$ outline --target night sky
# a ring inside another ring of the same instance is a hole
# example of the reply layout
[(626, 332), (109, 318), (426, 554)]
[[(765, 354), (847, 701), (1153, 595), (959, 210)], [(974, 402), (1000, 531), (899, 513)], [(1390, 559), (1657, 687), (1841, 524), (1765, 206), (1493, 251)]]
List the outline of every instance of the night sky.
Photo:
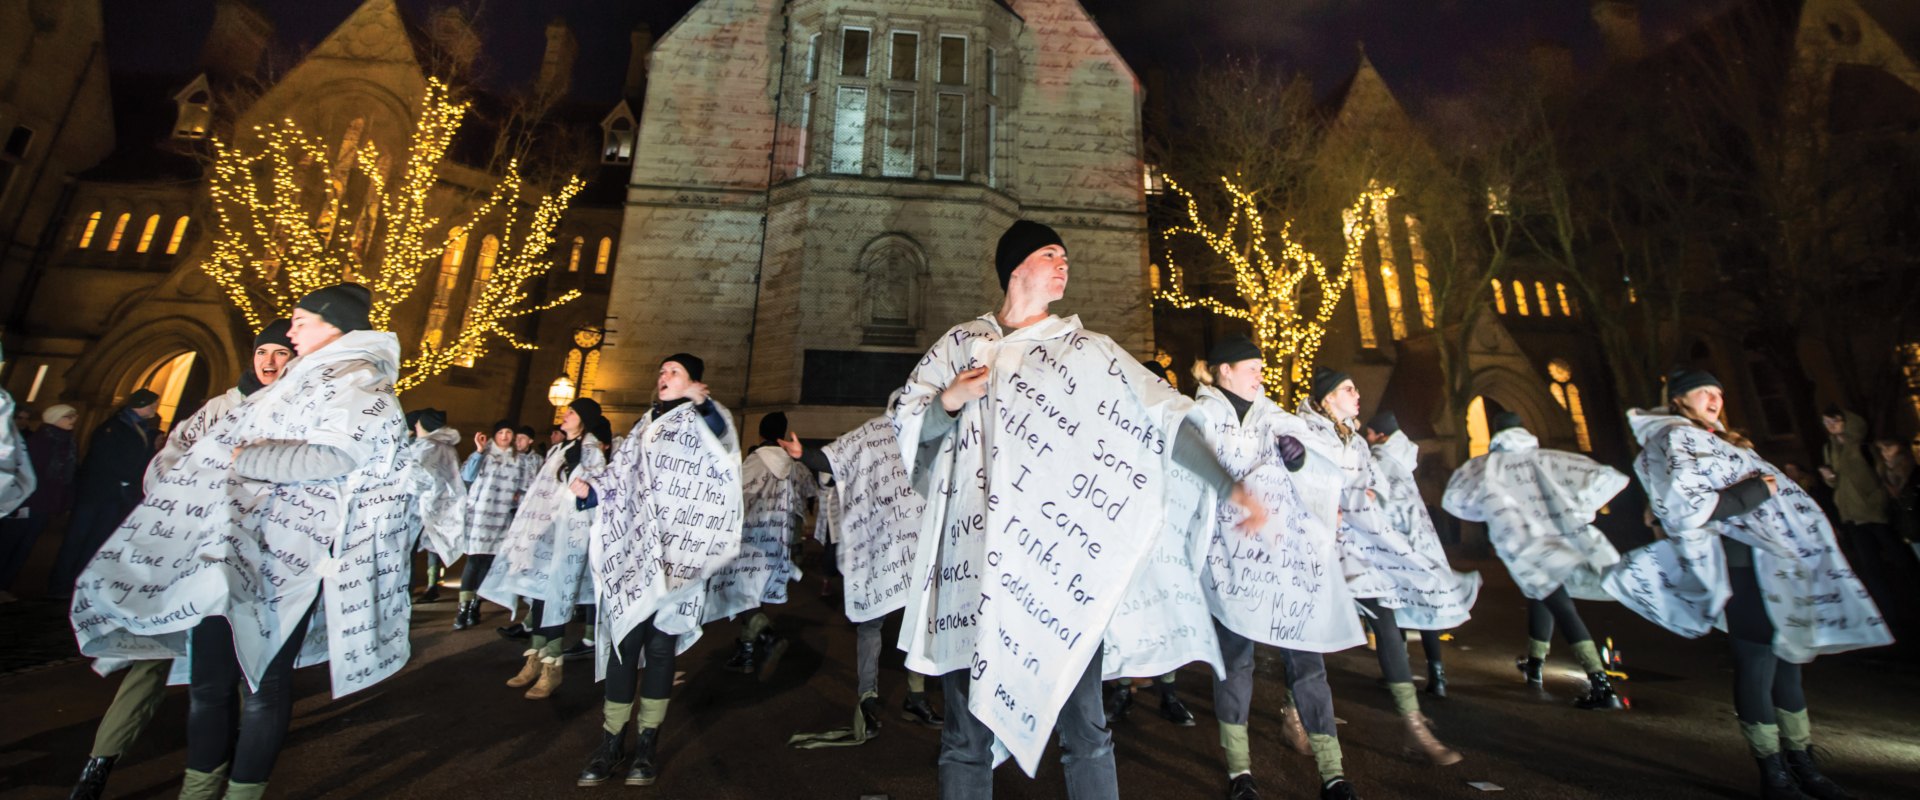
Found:
[[(1160, 68), (1175, 76), (1229, 55), (1257, 53), (1268, 63), (1307, 73), (1322, 91), (1339, 84), (1353, 70), (1359, 41), (1387, 81), (1410, 106), (1465, 90), (1473, 64), (1490, 53), (1521, 50), (1537, 43), (1558, 43), (1571, 49), (1579, 66), (1591, 66), (1599, 59), (1600, 45), (1587, 0), (1201, 0), (1185, 3), (1162, 0), (1082, 0), (1129, 62), (1143, 76)], [(578, 100), (611, 102), (620, 92), (628, 54), (628, 30), (644, 19), (661, 36), (696, 0), (466, 0), (460, 5), (480, 9), (489, 84), (507, 85), (526, 80), (538, 68), (546, 24), (556, 12), (570, 20), (581, 47), (573, 87)], [(212, 12), (214, 0), (105, 0), (108, 53), (116, 70), (188, 75)], [(312, 47), (360, 4), (359, 0), (253, 0), (277, 26), (276, 51), (284, 58)], [(1641, 0), (1643, 25), (1655, 44), (1728, 0)], [(416, 20), (455, 0), (399, 0), (403, 10)]]

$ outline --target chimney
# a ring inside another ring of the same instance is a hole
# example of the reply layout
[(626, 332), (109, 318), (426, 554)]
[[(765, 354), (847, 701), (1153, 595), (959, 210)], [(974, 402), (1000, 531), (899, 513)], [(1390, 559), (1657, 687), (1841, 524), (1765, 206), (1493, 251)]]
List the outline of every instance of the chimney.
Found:
[(563, 17), (557, 17), (546, 27), (546, 47), (537, 82), (536, 89), (541, 96), (556, 98), (563, 97), (568, 90), (578, 47), (577, 41)]
[(631, 99), (643, 97), (653, 40), (650, 27), (644, 19), (636, 24), (630, 35), (631, 48), (624, 88), (624, 97)]
[(217, 79), (255, 75), (274, 32), (271, 22), (251, 3), (244, 0), (216, 0), (214, 17), (198, 59), (199, 66)]
[(1607, 59), (1610, 64), (1630, 63), (1641, 58), (1644, 53), (1644, 44), (1640, 25), (1638, 4), (1630, 0), (1595, 0), (1591, 8), (1591, 13), (1601, 33)]

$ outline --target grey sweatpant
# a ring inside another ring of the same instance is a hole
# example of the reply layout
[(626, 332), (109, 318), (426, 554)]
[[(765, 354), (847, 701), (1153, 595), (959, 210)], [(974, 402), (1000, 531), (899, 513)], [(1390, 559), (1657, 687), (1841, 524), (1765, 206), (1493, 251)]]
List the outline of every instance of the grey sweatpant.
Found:
[[(1303, 725), (1310, 734), (1336, 734), (1331, 694), (1322, 653), (1276, 648), (1282, 659), (1294, 704), (1301, 715)], [(1214, 694), (1216, 717), (1222, 724), (1247, 725), (1252, 700), (1255, 642), (1220, 625), (1216, 620), (1215, 625), (1222, 652), (1227, 678), (1215, 682)]]

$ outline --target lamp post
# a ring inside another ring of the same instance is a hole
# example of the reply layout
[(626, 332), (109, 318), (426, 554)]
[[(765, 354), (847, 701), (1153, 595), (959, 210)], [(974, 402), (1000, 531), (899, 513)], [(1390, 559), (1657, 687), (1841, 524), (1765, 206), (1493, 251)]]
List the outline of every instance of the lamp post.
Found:
[(564, 415), (564, 408), (578, 397), (590, 395), (593, 374), (597, 371), (599, 352), (604, 342), (605, 330), (597, 326), (588, 325), (576, 328), (573, 334), (573, 345), (568, 354), (560, 376), (553, 381), (549, 388), (548, 399), (555, 407), (555, 423)]

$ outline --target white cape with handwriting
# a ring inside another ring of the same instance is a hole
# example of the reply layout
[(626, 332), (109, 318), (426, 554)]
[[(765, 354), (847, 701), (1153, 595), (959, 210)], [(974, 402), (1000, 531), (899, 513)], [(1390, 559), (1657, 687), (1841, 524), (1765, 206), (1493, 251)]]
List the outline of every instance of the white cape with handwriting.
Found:
[(685, 652), (700, 636), (706, 579), (737, 555), (741, 537), (742, 505), (739, 462), (729, 414), (719, 407), (728, 429), (717, 436), (691, 404), (684, 403), (660, 415), (650, 410), (620, 442), (606, 468), (583, 475), (597, 495), (589, 551), (598, 614), (596, 680), (604, 678), (609, 659), (627, 634), (652, 617), (659, 631), (678, 636), (677, 652)]
[(155, 490), (159, 478), (176, 465), (186, 454), (193, 444), (205, 436), (213, 424), (225, 418), (233, 408), (246, 401), (247, 397), (236, 386), (207, 400), (186, 420), (177, 422), (167, 433), (162, 447), (149, 462), (143, 477), (143, 492), (150, 493)]
[(791, 548), (804, 523), (805, 499), (815, 493), (815, 483), (810, 473), (778, 446), (767, 445), (751, 450), (743, 460), (740, 476), (744, 505), (743, 529), (738, 555), (715, 571), (707, 582), (705, 622), (728, 618), (764, 605), (786, 603), (789, 582), (801, 579), (801, 572), (792, 562)]
[[(1391, 490), (1363, 436), (1356, 430), (1342, 440), (1331, 419), (1315, 410), (1303, 398), (1297, 418), (1305, 425), (1299, 437), (1308, 452), (1308, 463), (1298, 475), (1303, 495), (1338, 498), (1337, 532), (1342, 568), (1354, 598), (1375, 598), (1382, 608), (1394, 609), (1396, 624), (1417, 629), (1445, 629), (1466, 619), (1478, 587), (1463, 586), (1444, 558), (1433, 560), (1415, 546), (1404, 529), (1396, 527), (1382, 502)], [(1339, 484), (1329, 482), (1337, 476)]]
[(882, 416), (870, 420), (821, 448), (833, 468), (833, 487), (820, 490), (819, 515), (829, 536), (839, 543), (835, 558), (842, 578), (844, 611), (851, 622), (866, 622), (904, 607), (911, 582), (911, 569), (926, 501), (914, 490), (889, 418)]
[(486, 446), (479, 470), (465, 497), (465, 535), (461, 550), (468, 554), (497, 554), (513, 521), (518, 503), (539, 469), (543, 460), (532, 454), (518, 454), (511, 449), (501, 450), (490, 441)]
[[(576, 605), (593, 596), (594, 589), (588, 564), (589, 532), (596, 514), (591, 509), (582, 510), (569, 484), (576, 478), (600, 469), (606, 462), (598, 440), (590, 433), (552, 449), (525, 493), (497, 559), (479, 589), (480, 596), (499, 605), (515, 608), (515, 598), (543, 601), (542, 618), (528, 621), (528, 628), (564, 625), (572, 619)], [(576, 447), (582, 450), (578, 465), (567, 471), (564, 455)]]
[(427, 435), (409, 442), (403, 452), (404, 484), (410, 489), (412, 501), (410, 529), (420, 532), (419, 547), (431, 550), (446, 565), (462, 557), (466, 524), (466, 487), (461, 477), (457, 448), (460, 439), (459, 431), (449, 426), (443, 426)]
[[(1889, 644), (1894, 641), (1878, 609), (1840, 551), (1828, 520), (1810, 495), (1766, 461), (1679, 416), (1656, 412), (1632, 411), (1628, 420), (1643, 448), (1634, 466), (1649, 495), (1651, 509), (1670, 537), (1630, 552), (1606, 575), (1605, 586), (1624, 606), (1683, 636), (1697, 637), (1716, 627), (1725, 629), (1723, 610), (1731, 591), (1721, 536), (1749, 545), (1766, 610), (1775, 627), (1773, 648), (1779, 659), (1806, 664), (1817, 656)], [(1774, 477), (1777, 494), (1748, 513), (1718, 521), (1709, 521), (1722, 490), (1755, 475)]]
[(1170, 467), (1166, 514), (1142, 571), (1129, 586), (1107, 629), (1102, 652), (1102, 680), (1159, 677), (1197, 661), (1211, 666), (1217, 679), (1225, 679), (1224, 665), (1208, 602), (1202, 589), (1201, 567), (1205, 564), (1217, 497), (1199, 478), (1177, 464)]
[[(332, 693), (337, 697), (371, 686), (402, 668), (409, 655), (411, 533), (407, 528), (407, 493), (396, 467), (405, 421), (391, 389), (400, 352), (392, 333), (356, 330), (314, 354), (290, 361), (280, 378), (229, 411), (164, 476), (97, 554), (77, 585), (71, 617), (84, 655), (113, 658), (167, 658), (185, 655), (187, 632), (206, 616), (227, 616), (233, 626), (236, 655), (250, 685), (255, 685), (295, 624), (319, 600), (296, 666), (331, 661)], [(272, 485), (242, 478), (231, 469), (233, 448), (267, 442), (329, 445), (347, 453), (357, 466), (344, 478)]]
[[(993, 731), (1002, 746), (1031, 776), (1066, 698), (1100, 647), (1110, 620), (1158, 539), (1167, 506), (1173, 435), (1192, 404), (1152, 375), (1110, 338), (1083, 330), (1077, 318), (1054, 317), (1005, 333), (990, 314), (946, 331), (921, 361), (889, 413), (916, 486), (929, 501), (922, 523), (901, 643), (910, 670), (935, 675), (968, 668), (973, 673), (969, 709)], [(938, 395), (960, 372), (975, 366), (990, 367), (987, 396), (964, 406), (946, 434), (922, 445), (921, 430), (938, 408)]]
[(1468, 620), (1482, 583), (1479, 572), (1453, 571), (1413, 474), (1418, 464), (1418, 447), (1404, 432), (1396, 431), (1384, 442), (1371, 446), (1376, 478), (1380, 481), (1375, 488), (1382, 522), (1389, 528), (1400, 533), (1412, 546), (1416, 562), (1438, 579), (1429, 586), (1433, 593), (1425, 595), (1402, 594), (1403, 605), (1395, 610), (1396, 625), (1404, 629), (1437, 631), (1454, 629)]
[(1612, 600), (1600, 583), (1601, 574), (1621, 559), (1617, 551), (1600, 530), (1590, 524), (1600, 510), (1630, 482), (1626, 475), (1582, 455), (1540, 448), (1536, 437), (1521, 427), (1498, 431), (1490, 441), (1490, 452), (1464, 463), (1451, 477), (1443, 497), (1443, 508), (1462, 520), (1486, 522), (1490, 541), (1526, 598), (1543, 599), (1564, 585), (1573, 599)]
[(15, 406), (12, 396), (0, 388), (0, 518), (15, 512), (36, 489), (36, 480), (26, 444), (13, 421)]
[[(1301, 436), (1305, 425), (1265, 397), (1257, 398), (1242, 421), (1230, 401), (1218, 388), (1202, 386), (1195, 396), (1205, 422), (1205, 430), (1217, 458), (1233, 477), (1246, 485), (1268, 511), (1268, 522), (1254, 537), (1241, 534), (1236, 527), (1245, 514), (1227, 503), (1218, 503), (1215, 529), (1208, 545), (1204, 585), (1212, 615), (1231, 631), (1263, 644), (1310, 652), (1334, 652), (1363, 644), (1365, 636), (1341, 567), (1338, 544), (1332, 528), (1313, 514), (1277, 449), (1279, 435)], [(1337, 487), (1326, 489), (1326, 496), (1334, 498)]]

